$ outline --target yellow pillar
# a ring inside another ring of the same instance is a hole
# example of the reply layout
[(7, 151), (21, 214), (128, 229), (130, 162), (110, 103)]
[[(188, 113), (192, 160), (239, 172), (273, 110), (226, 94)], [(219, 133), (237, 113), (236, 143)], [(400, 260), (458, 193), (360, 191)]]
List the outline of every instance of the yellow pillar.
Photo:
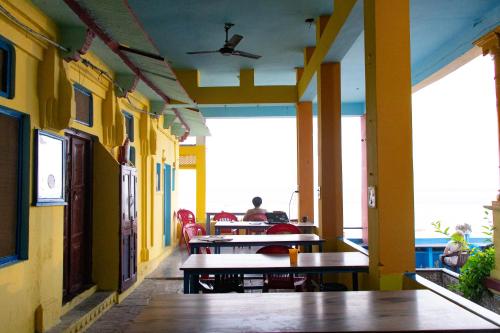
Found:
[[(495, 69), (494, 77), (496, 89), (496, 97), (498, 132), (499, 148), (500, 150), (500, 27), (497, 27), (496, 29), (481, 38), (474, 43), (483, 49), (483, 55), (489, 54), (493, 57)], [(492, 202), (493, 220), (495, 229), (493, 241), (496, 249), (500, 248), (500, 229), (500, 189), (499, 191), (496, 200)], [(490, 277), (497, 281), (496, 285), (500, 285), (500, 251), (495, 251), (495, 269), (491, 272)], [(498, 293), (500, 291), (494, 290)]]
[(403, 273), (414, 271), (415, 267), (412, 150), (410, 35), (409, 0), (364, 0), (365, 26), (366, 119), (368, 184), (369, 188), (374, 190), (375, 200), (369, 207), (368, 217), (369, 229), (370, 281), (372, 289), (402, 289)]
[(336, 250), (336, 238), (343, 235), (343, 210), (342, 187), (342, 165), (341, 142), (341, 105), (340, 82), (340, 63), (326, 63), (321, 65), (320, 69), (317, 74), (318, 121), (318, 155), (319, 197), (319, 222), (320, 234), (326, 241), (326, 251)]
[(199, 137), (201, 138), (197, 138), (196, 153), (196, 215), (197, 221), (201, 222), (205, 222), (206, 208), (206, 160), (205, 156), (206, 148), (204, 138)]
[(298, 194), (298, 215), (299, 221), (302, 217), (307, 216), (309, 221), (314, 221), (314, 207), (313, 156), (313, 117), (312, 102), (299, 102), (296, 106), (297, 146), (297, 180), (299, 193)]

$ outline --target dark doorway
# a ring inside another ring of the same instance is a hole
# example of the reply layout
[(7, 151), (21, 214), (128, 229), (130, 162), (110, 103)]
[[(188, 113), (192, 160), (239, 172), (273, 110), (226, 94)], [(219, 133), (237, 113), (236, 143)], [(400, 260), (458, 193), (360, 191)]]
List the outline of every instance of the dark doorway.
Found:
[(63, 301), (67, 301), (71, 299), (91, 284), (92, 232), (92, 140), (88, 135), (70, 132), (66, 132), (67, 144), (67, 162), (66, 193), (68, 204), (65, 209), (64, 234), (64, 250)]

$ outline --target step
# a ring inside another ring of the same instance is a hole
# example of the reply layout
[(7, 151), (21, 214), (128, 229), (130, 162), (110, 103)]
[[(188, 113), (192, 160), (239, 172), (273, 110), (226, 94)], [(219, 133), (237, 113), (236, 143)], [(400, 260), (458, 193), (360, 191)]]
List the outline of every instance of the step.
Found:
[(96, 320), (116, 303), (117, 297), (116, 292), (106, 291), (97, 291), (61, 317), (61, 322), (51, 329), (46, 332), (51, 333), (75, 333), (84, 331)]

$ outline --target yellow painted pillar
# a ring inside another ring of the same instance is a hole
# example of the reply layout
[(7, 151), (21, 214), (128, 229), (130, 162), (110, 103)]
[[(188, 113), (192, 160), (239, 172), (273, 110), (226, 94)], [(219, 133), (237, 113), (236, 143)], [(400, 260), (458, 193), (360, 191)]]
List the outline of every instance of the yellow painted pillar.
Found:
[[(494, 77), (496, 89), (496, 98), (498, 131), (499, 149), (500, 150), (500, 26), (495, 29), (495, 30), (487, 34), (474, 43), (478, 46), (481, 47), (483, 51), (483, 55), (487, 55), (489, 54), (493, 57), (495, 69)], [(500, 189), (497, 194), (496, 202), (494, 200), (492, 204), (493, 218), (493, 222), (495, 229), (493, 241), (496, 249), (500, 248), (500, 224)], [(500, 251), (495, 251), (495, 268), (490, 275), (492, 279), (497, 280), (496, 286), (500, 285)], [(498, 293), (498, 289), (494, 291)]]
[(206, 153), (205, 155), (206, 149), (204, 138), (199, 137), (201, 138), (197, 138), (196, 153), (196, 215), (197, 221), (204, 223), (206, 214)]
[(314, 221), (314, 184), (313, 179), (314, 175), (313, 166), (313, 115), (312, 102), (301, 102), (296, 104), (297, 147), (297, 181), (299, 193), (298, 194), (298, 220), (307, 215), (309, 221)]
[(402, 289), (403, 273), (415, 271), (413, 185), (412, 151), (410, 34), (410, 15), (409, 0), (364, 0), (365, 27), (366, 119), (368, 184), (369, 188), (374, 190), (374, 202), (369, 203), (368, 219), (369, 227), (370, 283), (372, 288), (381, 290)]
[(362, 239), (363, 243), (368, 244), (368, 186), (367, 161), (366, 138), (366, 115), (364, 115), (360, 117), (361, 129), (360, 133), (361, 137), (361, 207), (361, 211)]
[(326, 241), (325, 245), (326, 251), (332, 251), (336, 250), (336, 239), (343, 235), (343, 209), (342, 186), (342, 164), (341, 141), (341, 110), (340, 67), (340, 63), (326, 63), (321, 65), (320, 69), (317, 74), (318, 123), (318, 147), (319, 223), (320, 234)]

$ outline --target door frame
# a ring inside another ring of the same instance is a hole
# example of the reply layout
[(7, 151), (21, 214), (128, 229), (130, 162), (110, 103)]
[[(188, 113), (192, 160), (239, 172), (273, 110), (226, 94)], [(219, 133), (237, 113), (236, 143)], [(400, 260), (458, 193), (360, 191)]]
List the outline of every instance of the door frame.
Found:
[[(64, 227), (68, 221), (68, 211), (70, 208), (70, 196), (68, 195), (70, 180), (68, 164), (69, 149), (71, 149), (71, 145), (69, 143), (69, 136), (73, 136), (89, 142), (89, 157), (87, 161), (88, 173), (86, 197), (86, 201), (88, 206), (88, 217), (89, 223), (87, 233), (88, 231), (88, 238), (87, 242), (88, 250), (87, 275), (88, 283), (92, 285), (93, 251), (93, 224), (94, 220), (93, 215), (93, 204), (94, 156), (94, 149), (93, 147), (96, 137), (90, 134), (72, 128), (64, 130), (64, 136), (66, 140), (66, 145), (67, 149), (66, 156), (66, 164), (65, 191), (67, 203), (64, 207)], [(66, 303), (85, 290), (85, 286), (79, 292), (73, 293), (69, 293), (69, 289), (64, 295), (64, 285), (65, 283), (69, 284), (69, 256), (64, 257), (64, 242), (63, 244), (63, 303)], [(63, 227), (63, 243), (64, 241), (64, 233), (65, 231)]]

